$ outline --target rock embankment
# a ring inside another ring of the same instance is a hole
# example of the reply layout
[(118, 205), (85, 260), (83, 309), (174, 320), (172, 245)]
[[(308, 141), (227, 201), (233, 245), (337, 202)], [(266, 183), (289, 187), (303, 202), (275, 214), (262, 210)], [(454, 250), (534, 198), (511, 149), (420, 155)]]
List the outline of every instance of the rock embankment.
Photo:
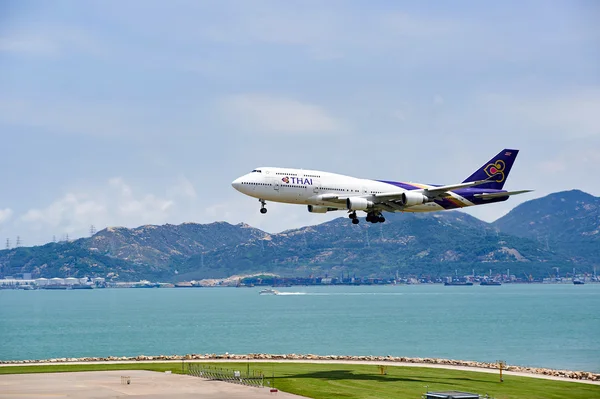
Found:
[[(56, 358), (43, 360), (14, 360), (4, 361), (0, 360), (0, 364), (25, 364), (52, 363), (95, 362), (136, 361), (162, 361), (227, 360), (236, 360), (243, 361), (247, 360), (302, 361), (338, 361), (359, 362), (364, 361), (377, 362), (427, 364), (493, 369), (498, 369), (498, 363), (494, 363), (432, 358), (418, 358), (383, 356), (355, 356), (333, 355), (293, 354), (232, 354), (227, 353), (223, 354), (198, 354), (176, 355), (165, 355), (151, 356), (141, 355), (133, 357), (113, 357)], [(507, 371), (527, 373), (582, 380), (600, 381), (600, 374), (583, 371), (574, 371), (510, 365), (505, 365), (502, 369)]]

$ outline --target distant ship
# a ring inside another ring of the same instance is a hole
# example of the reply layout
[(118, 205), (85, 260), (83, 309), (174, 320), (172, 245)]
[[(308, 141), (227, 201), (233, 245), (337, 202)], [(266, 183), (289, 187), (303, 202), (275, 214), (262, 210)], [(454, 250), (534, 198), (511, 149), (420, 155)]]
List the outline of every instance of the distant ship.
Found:
[(260, 295), (278, 295), (279, 293), (279, 291), (271, 289), (264, 289), (259, 292)]
[(90, 284), (75, 284), (71, 286), (71, 289), (94, 289), (94, 286)]
[(575, 279), (573, 280), (573, 284), (578, 285), (583, 285), (584, 283), (584, 281), (583, 280)]
[(43, 289), (50, 290), (65, 290), (69, 289), (69, 286), (64, 284), (53, 284), (51, 285), (47, 285), (42, 287)]
[(480, 285), (485, 286), (500, 286), (501, 284), (501, 282), (492, 280), (484, 280), (480, 282)]
[(444, 285), (447, 286), (472, 286), (473, 284), (473, 282), (467, 281), (453, 281), (449, 282), (444, 282)]
[(148, 281), (140, 281), (132, 286), (132, 288), (156, 288), (160, 287), (160, 284), (158, 283), (152, 283)]

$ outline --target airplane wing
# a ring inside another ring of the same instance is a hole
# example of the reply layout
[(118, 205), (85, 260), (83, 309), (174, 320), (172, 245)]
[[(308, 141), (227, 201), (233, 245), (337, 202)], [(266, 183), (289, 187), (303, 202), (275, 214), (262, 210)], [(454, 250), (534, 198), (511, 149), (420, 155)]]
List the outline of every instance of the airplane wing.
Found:
[(531, 192), (534, 190), (518, 190), (520, 191), (505, 192), (487, 193), (475, 194), (474, 197), (484, 199), (489, 199), (508, 196), (521, 194), (524, 193)]
[[(373, 200), (374, 204), (389, 211), (402, 210), (406, 208), (406, 204), (402, 201), (403, 194), (408, 193), (420, 194), (432, 200), (436, 198), (442, 198), (450, 196), (450, 192), (461, 189), (480, 185), (489, 182), (489, 179), (476, 181), (436, 187), (431, 187), (423, 189), (398, 192), (393, 192), (381, 193), (365, 196), (360, 196)], [(534, 190), (521, 190), (510, 192), (498, 192), (475, 194), (475, 198), (488, 199), (526, 193)], [(323, 194), (318, 196), (318, 200), (332, 203), (345, 204), (349, 196), (341, 196), (337, 194)]]
[[(446, 193), (453, 191), (464, 188), (480, 185), (489, 182), (489, 180), (481, 180), (470, 182), (444, 186), (425, 188), (427, 189), (413, 190), (410, 191), (417, 193), (420, 193), (430, 198), (443, 197), (449, 195)], [(374, 196), (378, 199), (389, 201), (396, 199), (400, 199), (403, 193), (395, 192), (390, 192), (386, 193), (375, 194)]]

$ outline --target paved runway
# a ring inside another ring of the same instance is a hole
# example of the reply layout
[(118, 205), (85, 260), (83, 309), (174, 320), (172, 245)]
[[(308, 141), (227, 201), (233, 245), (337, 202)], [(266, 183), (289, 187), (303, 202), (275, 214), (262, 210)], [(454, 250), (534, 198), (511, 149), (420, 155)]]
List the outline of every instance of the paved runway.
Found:
[[(156, 399), (161, 398), (173, 398), (177, 399), (192, 398), (212, 399), (223, 398), (276, 398), (299, 399), (304, 397), (281, 392), (271, 393), (268, 388), (257, 388), (217, 381), (209, 381), (196, 377), (139, 370), (131, 371), (106, 371), (28, 374), (0, 375), (0, 398), (18, 398), (23, 399), (46, 398), (69, 398), (86, 399), (123, 398), (134, 396)], [(122, 376), (130, 376), (130, 385), (124, 384), (120, 381)]]

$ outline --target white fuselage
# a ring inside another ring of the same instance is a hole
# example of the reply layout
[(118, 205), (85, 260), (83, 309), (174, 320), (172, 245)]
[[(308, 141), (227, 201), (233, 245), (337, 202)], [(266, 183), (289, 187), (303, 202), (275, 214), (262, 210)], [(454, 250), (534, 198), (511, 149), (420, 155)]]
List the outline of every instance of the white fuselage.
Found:
[[(338, 202), (330, 202), (322, 199), (324, 194), (333, 194), (343, 197), (367, 197), (378, 194), (387, 193), (401, 193), (408, 190), (393, 184), (374, 180), (357, 178), (328, 172), (309, 170), (285, 168), (265, 167), (256, 169), (232, 182), (232, 186), (243, 194), (263, 200), (283, 203), (322, 206), (338, 209), (347, 209)], [(434, 202), (430, 202), (422, 205), (412, 206), (408, 209), (398, 209), (398, 211), (423, 212), (443, 210), (444, 208)], [(412, 185), (424, 188), (431, 187), (428, 185), (410, 183)]]

